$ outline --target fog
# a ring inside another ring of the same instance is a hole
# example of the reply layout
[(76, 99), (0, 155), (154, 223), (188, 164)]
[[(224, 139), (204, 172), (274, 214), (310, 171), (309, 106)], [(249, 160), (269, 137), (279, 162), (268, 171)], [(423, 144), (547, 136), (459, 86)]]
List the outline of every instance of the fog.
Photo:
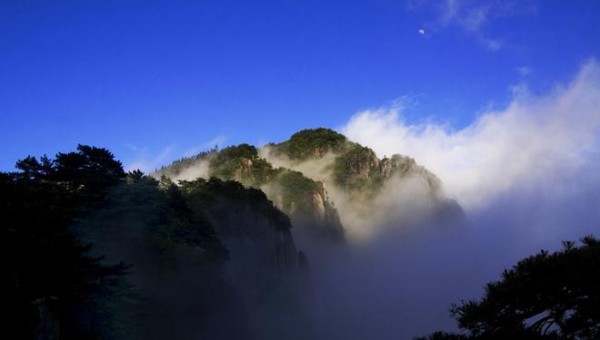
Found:
[[(286, 167), (303, 172), (306, 176), (324, 182), (330, 199), (334, 202), (348, 236), (348, 248), (325, 251), (320, 247), (313, 247), (301, 238), (296, 237), (297, 249), (307, 251), (311, 269), (310, 284), (303, 299), (312, 323), (311, 330), (288, 330), (300, 339), (305, 333), (316, 339), (407, 339), (441, 330), (456, 330), (456, 325), (449, 315), (450, 304), (481, 297), (486, 282), (499, 279), (501, 272), (523, 258), (544, 249), (558, 250), (563, 240), (576, 240), (591, 233), (598, 236), (600, 215), (600, 65), (593, 59), (584, 64), (569, 83), (557, 85), (546, 93), (532, 94), (522, 85), (515, 88), (512, 101), (503, 108), (482, 112), (474, 122), (460, 129), (452, 129), (443, 124), (427, 123), (411, 125), (403, 121), (401, 106), (362, 111), (353, 116), (339, 130), (351, 140), (374, 149), (380, 158), (397, 153), (410, 156), (440, 179), (441, 186), (432, 191), (420, 176), (391, 179), (372, 200), (353, 197), (333, 185), (329, 167), (336, 155), (329, 154), (320, 159), (299, 163), (271, 155), (268, 148), (262, 148), (259, 153), (276, 167)], [(448, 223), (425, 218), (445, 196), (457, 200), (465, 212), (465, 218)], [(185, 170), (176, 179), (188, 179), (209, 174), (205, 161)]]
[(448, 311), (451, 303), (481, 297), (485, 283), (499, 278), (501, 272), (523, 258), (544, 249), (555, 250), (560, 248), (562, 240), (576, 240), (585, 235), (599, 234), (600, 210), (599, 139), (600, 109), (600, 67), (594, 60), (585, 64), (569, 85), (559, 85), (547, 94), (535, 95), (517, 91), (513, 100), (505, 109), (484, 113), (474, 122), (460, 130), (452, 130), (440, 124), (409, 125), (402, 121), (400, 107), (384, 108), (359, 112), (340, 130), (353, 140), (373, 148), (379, 155), (401, 153), (413, 157), (441, 178), (447, 193), (463, 206), (466, 216), (460, 223), (453, 225), (425, 224), (386, 229), (368, 242), (354, 247), (351, 256), (316, 266), (315, 315), (322, 338), (377, 339), (408, 339), (442, 329), (451, 330), (455, 328)]
[(549, 194), (553, 189), (541, 186), (529, 189), (525, 192), (513, 191), (496, 198), (485, 209), (469, 212), (461, 224), (450, 226), (420, 225), (407, 228), (391, 229), (359, 247), (354, 246), (351, 256), (314, 266), (317, 287), (312, 291), (316, 296), (315, 313), (322, 338), (379, 339), (407, 339), (442, 329), (451, 330), (455, 328), (448, 311), (451, 303), (458, 303), (463, 299), (480, 298), (484, 284), (497, 279), (504, 268), (510, 267), (520, 259), (543, 249), (556, 250), (561, 246), (560, 240), (575, 240), (587, 234), (597, 233), (600, 219), (600, 179), (597, 175), (583, 176), (588, 169), (582, 169), (582, 177), (570, 183), (575, 186), (558, 194)]
[(209, 179), (209, 160), (202, 158), (194, 161), (192, 166), (182, 169), (182, 171), (177, 174), (172, 174), (167, 171), (166, 176), (170, 178), (175, 182), (188, 180), (187, 181), (193, 180), (198, 178), (202, 178)]
[(320, 158), (297, 161), (291, 160), (285, 155), (272, 153), (268, 146), (260, 149), (259, 155), (264, 158), (276, 167), (282, 167), (302, 172), (307, 177), (324, 183), (328, 198), (334, 204), (345, 230), (346, 238), (353, 244), (360, 244), (368, 242), (379, 234), (384, 233), (389, 229), (404, 228), (410, 224), (420, 222), (429, 218), (433, 212), (444, 202), (444, 194), (438, 178), (422, 167), (417, 165), (409, 172), (401, 176), (391, 176), (380, 189), (373, 192), (354, 190), (350, 191), (335, 184), (333, 169), (334, 162), (337, 155), (330, 152)]

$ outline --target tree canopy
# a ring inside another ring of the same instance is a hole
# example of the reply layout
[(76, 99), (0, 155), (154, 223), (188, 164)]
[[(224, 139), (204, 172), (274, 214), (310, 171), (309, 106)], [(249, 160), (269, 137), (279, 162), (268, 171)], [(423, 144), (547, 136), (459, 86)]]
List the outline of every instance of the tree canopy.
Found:
[(501, 280), (486, 284), (484, 297), (479, 300), (470, 300), (451, 306), (451, 313), (465, 334), (454, 334), (439, 332), (430, 335), (427, 339), (514, 339), (518, 338), (541, 339), (600, 339), (600, 241), (591, 236), (582, 238), (580, 246), (570, 242), (563, 242), (563, 250), (552, 253), (543, 250), (537, 254), (521, 260), (512, 268), (503, 272)]
[[(15, 173), (0, 173), (0, 215), (4, 218), (0, 228), (0, 293), (3, 333), (18, 339), (36, 338), (51, 339), (187, 338), (191, 335), (202, 338), (252, 338), (248, 322), (250, 315), (245, 308), (242, 293), (258, 291), (262, 286), (244, 279), (234, 286), (231, 277), (239, 267), (267, 283), (260, 296), (278, 296), (272, 292), (286, 284), (287, 275), (293, 276), (297, 254), (289, 230), (291, 226), (289, 218), (272, 204), (261, 190), (245, 187), (237, 182), (214, 179), (175, 183), (164, 177), (160, 181), (137, 170), (127, 173), (109, 150), (79, 144), (76, 151), (57, 154), (54, 158), (29, 156), (17, 162)], [(256, 149), (241, 147), (229, 151), (244, 154), (248, 151), (256, 155)], [(255, 259), (257, 269), (245, 266)], [(232, 260), (231, 250), (235, 251), (236, 258)], [(227, 244), (222, 240), (236, 240)]]
[(330, 129), (322, 128), (308, 129), (302, 130), (292, 135), (289, 140), (279, 144), (270, 146), (277, 152), (286, 154), (290, 159), (297, 160), (305, 160), (311, 158), (316, 158), (321, 157), (328, 152), (333, 152), (337, 153), (345, 150), (348, 146), (354, 143), (349, 142), (345, 136)]
[[(31, 307), (38, 310), (38, 319), (53, 315), (57, 317), (61, 327), (60, 333), (67, 337), (77, 337), (89, 334), (89, 324), (80, 328), (82, 315), (94, 314), (96, 327), (106, 320), (100, 311), (99, 304), (110, 296), (114, 297), (117, 291), (124, 292), (123, 276), (127, 268), (122, 262), (109, 265), (101, 263), (102, 258), (90, 256), (90, 245), (79, 243), (69, 228), (74, 219), (84, 210), (101, 201), (111, 187), (120, 182), (126, 176), (121, 163), (115, 160), (110, 152), (105, 149), (79, 145), (76, 152), (59, 153), (54, 160), (44, 156), (39, 159), (31, 156), (17, 162), (18, 172), (0, 174), (0, 211), (3, 221), (0, 231), (0, 241), (2, 272), (2, 314), (8, 316), (4, 331), (19, 338), (29, 338), (36, 325), (45, 321), (36, 321)], [(54, 313), (41, 313), (49, 309), (55, 309)]]

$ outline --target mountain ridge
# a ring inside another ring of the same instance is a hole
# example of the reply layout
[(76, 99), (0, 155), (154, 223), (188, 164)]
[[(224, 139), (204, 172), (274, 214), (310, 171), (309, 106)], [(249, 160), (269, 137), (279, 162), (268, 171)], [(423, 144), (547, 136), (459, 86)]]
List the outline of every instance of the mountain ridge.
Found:
[[(397, 154), (379, 159), (373, 150), (352, 141), (338, 132), (324, 128), (302, 130), (294, 134), (287, 140), (280, 143), (270, 143), (260, 148), (244, 143), (219, 150), (215, 149), (187, 158), (180, 159), (154, 173), (155, 177), (165, 176), (174, 180), (217, 177), (223, 180), (235, 180), (247, 186), (261, 189), (274, 204), (290, 217), (297, 233), (306, 232), (319, 239), (342, 241), (348, 236), (347, 225), (358, 224), (372, 213), (383, 213), (382, 207), (399, 200), (389, 196), (390, 186), (392, 192), (401, 187), (419, 191), (418, 197), (426, 203), (428, 213), (453, 218), (462, 215), (462, 210), (456, 202), (445, 197), (440, 179), (408, 156)], [(402, 219), (411, 220), (410, 211), (406, 211)], [(351, 226), (353, 234), (361, 226)]]

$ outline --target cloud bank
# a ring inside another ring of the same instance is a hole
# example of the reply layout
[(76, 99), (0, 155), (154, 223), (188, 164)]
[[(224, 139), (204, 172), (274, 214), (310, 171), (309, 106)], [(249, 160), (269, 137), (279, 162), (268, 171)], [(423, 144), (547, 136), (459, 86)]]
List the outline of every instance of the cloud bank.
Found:
[(556, 86), (551, 92), (541, 95), (533, 95), (522, 89), (515, 90), (512, 102), (503, 110), (483, 112), (474, 123), (456, 131), (446, 126), (432, 123), (412, 125), (402, 121), (402, 109), (397, 106), (364, 111), (357, 114), (341, 129), (350, 139), (371, 147), (381, 155), (399, 153), (411, 156), (441, 178), (449, 196), (456, 198), (467, 209), (486, 205), (492, 199), (517, 187), (529, 187), (533, 184), (550, 183), (561, 186), (575, 171), (591, 161), (597, 161), (600, 126), (600, 64), (594, 60), (584, 64), (576, 76), (569, 84)]
[(426, 225), (419, 228), (388, 229), (360, 247), (353, 247), (352, 256), (347, 259), (315, 262), (315, 314), (320, 339), (406, 339), (440, 330), (454, 330), (456, 326), (449, 316), (448, 308), (453, 303), (481, 297), (484, 285), (489, 281), (498, 280), (501, 272), (523, 258), (544, 249), (552, 251), (560, 248), (562, 240), (575, 240), (590, 233), (599, 236), (600, 210), (600, 67), (596, 61), (590, 61), (583, 65), (571, 82), (539, 96), (518, 90), (511, 103), (501, 110), (485, 112), (470, 125), (458, 130), (435, 124), (410, 125), (402, 120), (402, 108), (398, 106), (365, 111), (357, 114), (341, 129), (350, 139), (373, 148), (381, 155), (403, 153), (413, 157), (441, 178), (448, 193), (458, 199), (466, 210), (466, 218), (455, 226)]
[[(504, 109), (484, 111), (472, 124), (456, 130), (440, 123), (409, 124), (402, 120), (402, 105), (359, 112), (339, 130), (352, 140), (372, 148), (381, 156), (401, 153), (412, 157), (440, 178), (448, 195), (458, 200), (466, 211), (466, 217), (458, 225), (446, 226), (433, 223), (409, 228), (398, 228), (398, 214), (414, 214), (414, 192), (404, 183), (388, 186), (393, 195), (382, 195), (368, 221), (350, 215), (359, 228), (378, 226), (379, 232), (341, 252), (308, 251), (311, 268), (311, 284), (302, 303), (310, 316), (315, 339), (407, 339), (441, 329), (453, 330), (455, 326), (448, 313), (449, 304), (481, 296), (484, 283), (498, 279), (502, 270), (543, 248), (553, 250), (560, 248), (560, 240), (573, 240), (593, 232), (599, 237), (600, 213), (600, 64), (593, 60), (585, 63), (569, 83), (558, 86), (544, 94), (532, 94), (517, 86), (512, 100)], [(331, 155), (319, 161), (301, 163), (293, 166), (313, 178), (327, 180), (324, 168)], [(183, 177), (203, 176), (207, 170), (205, 163), (197, 163)], [(292, 166), (284, 159), (268, 159), (276, 166)], [(352, 210), (336, 205), (343, 215)], [(267, 149), (261, 149), (261, 155), (266, 158)]]

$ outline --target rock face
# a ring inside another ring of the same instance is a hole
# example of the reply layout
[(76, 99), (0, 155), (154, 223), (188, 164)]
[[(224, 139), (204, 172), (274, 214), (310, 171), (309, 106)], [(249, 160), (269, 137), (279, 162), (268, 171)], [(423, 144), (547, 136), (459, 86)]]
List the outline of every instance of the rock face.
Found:
[(304, 317), (300, 305), (300, 289), (306, 280), (306, 256), (298, 252), (291, 231), (290, 218), (273, 205), (261, 190), (245, 187), (236, 181), (222, 181), (214, 177), (207, 181), (202, 179), (180, 184), (193, 211), (202, 211), (204, 215), (215, 227), (217, 233), (229, 252), (229, 260), (226, 265), (226, 278), (235, 291), (246, 311), (250, 311), (247, 323), (253, 336), (238, 336), (226, 337), (234, 339), (241, 338), (248, 339), (285, 338), (291, 326), (283, 323), (291, 321), (293, 325)]
[(393, 167), (391, 161), (387, 158), (383, 158), (379, 163), (379, 171), (380, 175), (384, 178), (388, 178), (391, 176)]
[(396, 176), (404, 177), (414, 175), (421, 177), (428, 183), (433, 191), (441, 191), (441, 183), (437, 177), (423, 167), (418, 165), (413, 158), (397, 154), (389, 158), (379, 159), (373, 150), (348, 140), (343, 135), (328, 129), (319, 128), (300, 131), (292, 136), (288, 141), (278, 144), (269, 144), (269, 155), (266, 159), (286, 157), (290, 160), (290, 167), (294, 169), (304, 163), (322, 160), (327, 155), (332, 155), (330, 164), (324, 165), (319, 179), (329, 183), (332, 178), (335, 186), (349, 191), (378, 189), (390, 178)]
[[(247, 144), (242, 144), (237, 146), (229, 147), (218, 152), (206, 154), (205, 159), (208, 163), (209, 175), (225, 180), (235, 180), (247, 186), (262, 189), (274, 203), (280, 209), (290, 217), (293, 225), (302, 230), (313, 234), (317, 237), (329, 240), (339, 241), (344, 239), (344, 232), (337, 212), (328, 197), (323, 183), (306, 177), (300, 172), (282, 168), (275, 168), (268, 162), (259, 156), (256, 148)], [(162, 173), (177, 177), (167, 168)]]
[[(344, 213), (342, 220), (346, 227), (355, 222), (362, 223), (377, 215), (387, 215), (399, 217), (398, 221), (406, 219), (397, 214), (400, 210), (405, 215), (411, 215), (411, 210), (416, 213), (414, 207), (418, 206), (421, 214), (446, 219), (455, 219), (462, 216), (462, 210), (457, 203), (445, 197), (441, 182), (435, 175), (416, 163), (412, 158), (397, 154), (379, 159), (373, 150), (347, 140), (342, 134), (326, 129), (310, 129), (299, 132), (283, 143), (269, 145), (266, 160), (273, 161), (288, 159), (286, 165), (292, 169), (302, 171), (307, 170), (311, 172), (310, 177), (323, 183), (326, 189), (336, 193), (333, 200)], [(411, 196), (420, 203), (416, 204), (410, 203)]]
[(206, 159), (209, 163), (209, 176), (213, 176), (226, 180), (234, 180), (249, 186), (257, 187), (267, 182), (276, 174), (271, 164), (259, 157), (257, 149), (253, 146), (246, 144), (241, 144), (237, 146), (230, 147), (208, 155)]
[(291, 226), (289, 218), (272, 204), (261, 190), (246, 188), (236, 181), (223, 181), (213, 178), (208, 181), (200, 179), (193, 182), (185, 183), (182, 187), (188, 197), (192, 209), (200, 211), (211, 223), (229, 251), (230, 274), (242, 280), (234, 280), (238, 282), (261, 281), (283, 273), (290, 273), (297, 269), (298, 255), (290, 230)]
[(273, 197), (278, 207), (279, 207), (290, 216), (293, 225), (320, 238), (337, 241), (343, 240), (344, 236), (344, 231), (340, 221), (338, 213), (330, 201), (324, 186), (322, 182), (313, 180), (306, 177), (301, 172), (284, 169), (280, 169), (270, 184), (262, 187), (269, 197)]
[[(297, 232), (306, 232), (320, 239), (344, 241), (346, 232), (341, 223), (355, 223), (358, 216), (367, 219), (369, 215), (394, 213), (382, 208), (396, 209), (387, 201), (399, 198), (389, 193), (413, 190), (419, 191), (418, 197), (424, 196), (432, 213), (459, 217), (461, 210), (458, 205), (444, 196), (440, 179), (409, 157), (397, 154), (387, 158), (379, 159), (373, 150), (350, 141), (343, 135), (329, 129), (320, 128), (303, 130), (291, 136), (290, 140), (277, 144), (269, 144), (259, 151), (247, 143), (203, 154), (200, 160), (208, 164), (207, 177), (214, 176), (224, 180), (235, 180), (247, 186), (263, 190), (276, 206), (289, 216)], [(175, 167), (162, 169), (158, 174), (165, 174), (175, 178), (183, 171), (185, 160), (174, 163)], [(197, 157), (189, 162), (190, 167), (199, 161)], [(337, 209), (344, 209), (344, 216), (340, 216)]]

